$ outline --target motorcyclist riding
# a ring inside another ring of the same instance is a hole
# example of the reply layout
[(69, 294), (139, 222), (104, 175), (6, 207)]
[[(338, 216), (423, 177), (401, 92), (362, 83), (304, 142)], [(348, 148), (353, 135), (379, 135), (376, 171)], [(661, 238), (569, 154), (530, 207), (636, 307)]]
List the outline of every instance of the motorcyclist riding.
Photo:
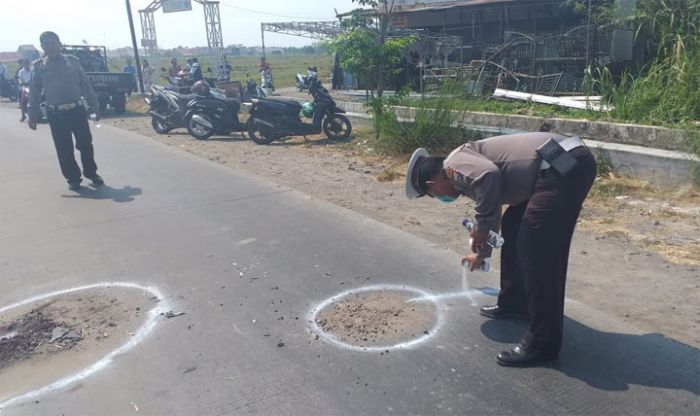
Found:
[(197, 82), (201, 80), (203, 80), (203, 75), (197, 58), (195, 57), (196, 58), (192, 58), (192, 65), (190, 69), (190, 75), (193, 81)]
[(30, 60), (26, 58), (22, 58), (19, 62), (20, 63), (20, 67), (17, 73), (17, 80), (21, 90), (20, 105), (21, 113), (21, 117), (20, 122), (24, 122), (27, 118), (28, 104), (28, 87), (31, 80), (31, 75)]
[(173, 57), (171, 60), (171, 65), (168, 70), (168, 76), (172, 78), (174, 78), (178, 76), (181, 70), (181, 69), (177, 62), (177, 59)]

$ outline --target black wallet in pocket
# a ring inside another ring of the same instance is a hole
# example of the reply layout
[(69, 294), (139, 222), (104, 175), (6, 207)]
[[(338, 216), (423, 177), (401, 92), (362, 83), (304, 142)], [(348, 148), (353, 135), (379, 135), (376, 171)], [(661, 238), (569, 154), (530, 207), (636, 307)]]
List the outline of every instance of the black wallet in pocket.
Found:
[(577, 162), (575, 158), (571, 155), (553, 139), (550, 139), (537, 149), (537, 152), (541, 158), (547, 162), (559, 173), (563, 176), (567, 175), (575, 167)]

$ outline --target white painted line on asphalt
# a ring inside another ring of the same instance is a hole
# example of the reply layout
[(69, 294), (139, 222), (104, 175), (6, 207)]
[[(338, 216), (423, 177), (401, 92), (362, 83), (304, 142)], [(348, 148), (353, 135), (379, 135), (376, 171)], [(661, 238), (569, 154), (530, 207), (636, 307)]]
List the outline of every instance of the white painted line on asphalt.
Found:
[[(328, 342), (340, 348), (357, 351), (370, 352), (380, 352), (388, 350), (403, 349), (409, 349), (425, 342), (432, 338), (443, 325), (444, 319), (444, 309), (441, 300), (435, 295), (418, 288), (402, 285), (383, 284), (381, 285), (374, 285), (347, 290), (323, 301), (309, 311), (308, 320), (311, 324), (311, 331)], [(387, 291), (397, 291), (410, 292), (417, 295), (415, 298), (425, 299), (435, 305), (436, 311), (436, 321), (432, 328), (425, 334), (409, 341), (390, 345), (378, 346), (362, 346), (350, 344), (333, 335), (323, 330), (316, 322), (316, 318), (317, 314), (331, 304), (340, 300), (352, 294), (371, 291)]]
[(471, 301), (471, 306), (477, 306), (473, 295), (480, 295), (483, 293), (481, 291), (473, 289), (463, 291), (438, 294), (433, 294), (426, 296), (421, 296), (412, 298), (407, 300), (407, 302), (437, 302), (449, 299), (460, 298), (464, 297)]
[(129, 282), (102, 282), (94, 284), (65, 289), (35, 296), (0, 308), (0, 313), (19, 307), (39, 301), (61, 295), (74, 292), (98, 288), (120, 287), (138, 289), (151, 294), (159, 300), (158, 304), (148, 312), (148, 318), (130, 339), (126, 343), (109, 353), (93, 364), (86, 368), (40, 388), (12, 397), (0, 402), (0, 411), (10, 405), (36, 397), (67, 386), (77, 381), (85, 378), (107, 367), (116, 356), (126, 353), (142, 341), (155, 327), (160, 313), (170, 309), (165, 298), (158, 288), (151, 286), (144, 286)]

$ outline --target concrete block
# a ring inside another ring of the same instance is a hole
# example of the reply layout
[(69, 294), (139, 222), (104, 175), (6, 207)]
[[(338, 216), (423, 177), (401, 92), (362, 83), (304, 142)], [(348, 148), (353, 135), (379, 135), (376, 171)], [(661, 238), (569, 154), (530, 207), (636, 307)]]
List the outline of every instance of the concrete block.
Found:
[(676, 187), (692, 182), (692, 171), (695, 164), (700, 163), (700, 158), (689, 153), (614, 143), (608, 143), (590, 140), (584, 141), (594, 154), (607, 163), (617, 172), (630, 177), (640, 179), (661, 187)]

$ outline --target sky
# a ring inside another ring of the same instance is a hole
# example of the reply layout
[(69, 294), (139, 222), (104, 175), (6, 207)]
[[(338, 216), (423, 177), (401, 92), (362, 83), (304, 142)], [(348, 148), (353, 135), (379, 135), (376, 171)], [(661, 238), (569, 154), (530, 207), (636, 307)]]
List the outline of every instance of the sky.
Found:
[[(111, 49), (131, 45), (125, 0), (2, 0), (0, 11), (0, 51), (15, 51), (20, 44), (33, 44), (39, 49), (38, 37), (42, 31), (51, 30), (59, 34), (64, 44), (82, 44), (83, 40), (92, 45), (104, 45)], [(268, 22), (335, 20), (334, 7), (340, 13), (356, 8), (351, 0), (220, 0), (220, 15), (224, 45), (241, 44), (252, 46), (261, 45), (260, 22)], [(201, 5), (192, 1), (192, 11), (164, 14), (161, 9), (154, 14), (159, 49), (179, 46), (207, 46), (203, 9)], [(310, 44), (312, 39), (265, 32), (265, 46), (301, 46)], [(137, 40), (140, 46), (141, 30), (138, 10), (145, 8), (152, 0), (131, 0), (131, 5)]]

